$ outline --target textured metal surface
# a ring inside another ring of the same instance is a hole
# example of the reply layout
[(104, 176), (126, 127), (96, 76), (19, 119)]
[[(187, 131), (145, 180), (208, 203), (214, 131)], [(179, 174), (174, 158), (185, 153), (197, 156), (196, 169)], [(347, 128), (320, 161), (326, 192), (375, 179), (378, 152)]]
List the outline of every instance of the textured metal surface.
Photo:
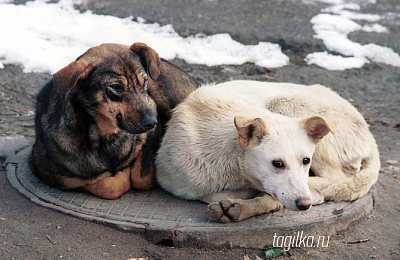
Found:
[(196, 201), (186, 201), (175, 197), (160, 189), (143, 192), (133, 191), (128, 192), (117, 200), (105, 200), (86, 193), (76, 192), (66, 192), (43, 184), (33, 175), (28, 166), (28, 159), (31, 147), (27, 147), (22, 141), (21, 146), (7, 149), (7, 153), (2, 155), (0, 149), (0, 156), (7, 157), (7, 176), (11, 184), (21, 193), (36, 203), (54, 209), (82, 218), (116, 226), (123, 229), (141, 233), (149, 240), (156, 243), (165, 239), (172, 240), (175, 245), (180, 246), (191, 245), (189, 246), (242, 247), (262, 248), (270, 243), (274, 233), (281, 235), (292, 235), (297, 231), (304, 231), (311, 235), (330, 235), (345, 228), (354, 220), (370, 212), (373, 207), (373, 199), (371, 193), (355, 202), (326, 203), (313, 207), (309, 210), (300, 212), (285, 209), (274, 213), (259, 216), (237, 223), (221, 224), (209, 218), (206, 209), (206, 204)]

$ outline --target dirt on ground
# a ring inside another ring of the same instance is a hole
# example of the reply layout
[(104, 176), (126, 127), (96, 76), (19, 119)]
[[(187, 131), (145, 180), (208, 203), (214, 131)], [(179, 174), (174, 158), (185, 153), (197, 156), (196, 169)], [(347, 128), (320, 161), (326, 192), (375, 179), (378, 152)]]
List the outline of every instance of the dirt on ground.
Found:
[[(368, 64), (361, 68), (342, 71), (330, 71), (314, 66), (308, 66), (304, 61), (305, 56), (313, 50), (324, 49), (319, 43), (306, 44), (294, 36), (291, 41), (283, 35), (278, 37), (284, 53), (290, 57), (291, 64), (281, 68), (269, 69), (256, 66), (250, 63), (238, 66), (223, 65), (212, 67), (188, 64), (181, 60), (172, 61), (190, 74), (198, 83), (219, 82), (236, 79), (248, 79), (264, 81), (289, 82), (304, 84), (322, 84), (330, 87), (352, 103), (365, 117), (378, 143), (382, 165), (378, 182), (375, 186), (377, 192), (374, 209), (370, 215), (354, 223), (346, 229), (330, 237), (329, 246), (322, 248), (292, 248), (276, 259), (400, 259), (400, 86), (400, 68), (376, 63)], [(99, 224), (83, 220), (41, 207), (28, 200), (11, 187), (0, 164), (0, 259), (129, 259), (133, 258), (156, 259), (248, 259), (265, 258), (263, 250), (240, 249), (177, 248), (172, 245), (154, 245), (144, 239), (141, 235), (118, 230)], [(33, 145), (35, 135), (34, 124), (35, 97), (41, 87), (52, 77), (48, 73), (24, 73), (20, 67), (8, 64), (0, 72), (0, 136), (8, 136), (23, 135)], [(394, 31), (397, 38), (399, 31)], [(240, 38), (239, 31), (236, 36)], [(161, 20), (155, 17), (155, 21)]]
[[(380, 148), (382, 167), (378, 182), (375, 186), (377, 190), (376, 204), (372, 214), (355, 223), (349, 228), (331, 237), (327, 248), (292, 248), (280, 257), (291, 259), (400, 259), (399, 213), (400, 209), (399, 175), (400, 147), (400, 105), (399, 100), (400, 72), (398, 68), (377, 64), (366, 66), (362, 69), (350, 70), (342, 72), (332, 72), (312, 66), (305, 66), (300, 61), (279, 69), (267, 69), (248, 64), (237, 66), (221, 66), (211, 67), (187, 64), (180, 60), (172, 61), (184, 69), (200, 83), (213, 82), (221, 82), (234, 79), (249, 79), (265, 81), (292, 82), (306, 84), (320, 83), (331, 87), (358, 108), (367, 120)], [(24, 198), (9, 185), (3, 171), (0, 175), (0, 251), (1, 259), (54, 259), (58, 258), (73, 259), (126, 259), (144, 257), (151, 259), (244, 259), (245, 255), (255, 260), (255, 256), (264, 257), (264, 250), (240, 249), (226, 249), (220, 250), (188, 248), (175, 248), (170, 245), (153, 245), (139, 235), (116, 230), (112, 228), (85, 221), (40, 207)], [(52, 77), (48, 74), (25, 73), (17, 66), (6, 66), (0, 73), (0, 135), (5, 136), (23, 135), (31, 144), (34, 140), (34, 116), (35, 96), (40, 88)]]

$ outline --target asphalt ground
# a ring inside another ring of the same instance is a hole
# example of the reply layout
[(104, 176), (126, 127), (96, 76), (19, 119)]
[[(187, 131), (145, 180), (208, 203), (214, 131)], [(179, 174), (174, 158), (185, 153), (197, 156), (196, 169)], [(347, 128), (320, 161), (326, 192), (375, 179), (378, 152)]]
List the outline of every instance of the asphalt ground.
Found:
[[(314, 66), (308, 66), (304, 61), (305, 56), (311, 52), (327, 50), (322, 42), (314, 38), (309, 20), (327, 5), (319, 3), (306, 5), (300, 1), (289, 0), (281, 1), (199, 1), (143, 1), (122, 1), (87, 1), (78, 7), (83, 11), (90, 10), (96, 13), (114, 15), (119, 17), (140, 16), (151, 22), (163, 24), (172, 24), (177, 32), (184, 36), (200, 32), (208, 34), (227, 32), (235, 39), (246, 44), (268, 41), (279, 43), (284, 53), (290, 57), (290, 65), (275, 69), (267, 69), (248, 64), (237, 66), (226, 65), (211, 67), (187, 64), (181, 60), (172, 61), (184, 69), (200, 83), (224, 81), (234, 79), (248, 79), (309, 84), (319, 83), (330, 87), (347, 99), (364, 115), (379, 145), (382, 167), (377, 185), (377, 198), (375, 208), (370, 216), (364, 218), (345, 230), (332, 236), (328, 248), (292, 248), (280, 258), (285, 259), (400, 259), (400, 228), (398, 215), (400, 210), (399, 174), (400, 148), (400, 68), (374, 63), (368, 64), (361, 68), (343, 71), (330, 71)], [(172, 245), (153, 245), (138, 234), (121, 231), (110, 227), (76, 218), (41, 207), (21, 196), (7, 181), (3, 169), (0, 175), (0, 259), (128, 259), (133, 258), (164, 259), (243, 259), (246, 255), (255, 260), (255, 256), (263, 257), (263, 250), (241, 249), (177, 248)], [(34, 140), (33, 117), (29, 112), (34, 110), (35, 96), (41, 87), (52, 77), (48, 74), (24, 73), (18, 66), (8, 65), (0, 73), (0, 135), (5, 136), (24, 135), (30, 144)], [(349, 38), (361, 43), (374, 43), (392, 48), (395, 52), (400, 53), (400, 20), (396, 14), (400, 8), (396, 0), (388, 0), (362, 6), (361, 12), (379, 14), (393, 13), (392, 19), (385, 19), (379, 22), (390, 30), (389, 34), (357, 32), (350, 34)]]

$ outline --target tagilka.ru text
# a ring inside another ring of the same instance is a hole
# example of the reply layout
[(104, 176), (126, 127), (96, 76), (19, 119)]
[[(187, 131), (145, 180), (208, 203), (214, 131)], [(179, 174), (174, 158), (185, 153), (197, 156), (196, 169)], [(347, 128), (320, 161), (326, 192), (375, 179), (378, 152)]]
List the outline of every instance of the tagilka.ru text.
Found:
[(327, 248), (329, 244), (330, 236), (306, 236), (303, 231), (298, 231), (296, 234), (295, 232), (293, 236), (279, 236), (275, 233), (273, 237), (273, 247), (279, 248), (283, 248), (285, 252), (290, 250), (290, 248), (297, 247), (310, 247), (308, 248), (315, 247), (315, 248), (322, 247)]

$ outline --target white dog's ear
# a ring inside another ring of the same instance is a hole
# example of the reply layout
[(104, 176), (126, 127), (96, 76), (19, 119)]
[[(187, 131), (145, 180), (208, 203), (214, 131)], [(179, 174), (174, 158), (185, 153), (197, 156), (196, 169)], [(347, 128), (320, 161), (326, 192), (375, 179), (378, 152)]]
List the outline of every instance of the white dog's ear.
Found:
[(302, 121), (302, 126), (315, 143), (319, 142), (320, 140), (330, 132), (334, 134), (336, 131), (337, 127), (336, 122), (331, 121), (318, 116), (312, 116), (314, 117), (307, 118)]
[(238, 133), (238, 140), (241, 146), (245, 148), (252, 148), (257, 146), (261, 143), (262, 139), (267, 133), (267, 128), (265, 122), (260, 118), (248, 118), (240, 116), (236, 116), (234, 119), (234, 123)]

